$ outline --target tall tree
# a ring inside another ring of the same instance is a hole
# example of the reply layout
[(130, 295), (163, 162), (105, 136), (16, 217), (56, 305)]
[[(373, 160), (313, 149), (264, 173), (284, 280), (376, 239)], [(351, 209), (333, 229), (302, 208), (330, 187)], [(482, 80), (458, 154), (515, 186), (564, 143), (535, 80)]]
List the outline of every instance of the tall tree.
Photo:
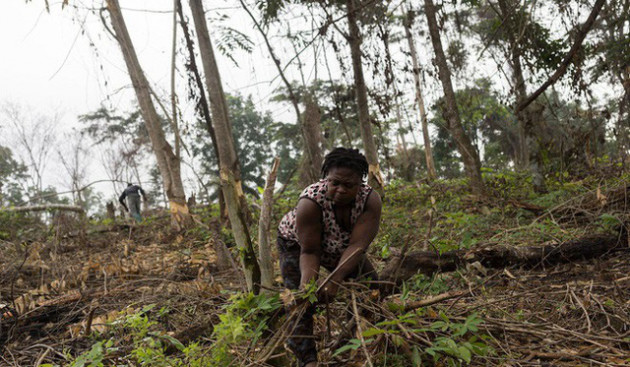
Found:
[(594, 26), (598, 40), (592, 48), (596, 53), (596, 62), (593, 68), (593, 78), (596, 80), (603, 75), (608, 75), (612, 84), (622, 85), (622, 92), (616, 104), (617, 119), (614, 131), (616, 140), (616, 152), (624, 163), (629, 145), (628, 136), (630, 132), (630, 33), (629, 25), (630, 21), (630, 0), (612, 0), (607, 3), (602, 10), (601, 21)]
[[(576, 57), (587, 34), (592, 26), (606, 0), (597, 0), (592, 7), (590, 15), (583, 25), (577, 27), (569, 32), (574, 35), (573, 44), (566, 54), (562, 55), (562, 49), (570, 43), (564, 40), (555, 40), (551, 38), (551, 30), (535, 20), (532, 14), (537, 4), (529, 4), (514, 0), (498, 0), (498, 8), (488, 1), (488, 10), (496, 13), (497, 17), (481, 23), (482, 37), (487, 39), (488, 46), (504, 44), (505, 54), (511, 70), (511, 86), (514, 97), (514, 109), (518, 122), (518, 137), (519, 145), (515, 162), (517, 167), (528, 168), (532, 176), (532, 181), (535, 191), (546, 192), (542, 171), (541, 137), (534, 134), (534, 130), (539, 130), (544, 111), (544, 103), (532, 103), (550, 86), (559, 80), (566, 72), (570, 64), (584, 58)], [(531, 75), (543, 72), (550, 75), (533, 93), (528, 93), (526, 72), (525, 68), (528, 64)], [(490, 28), (482, 26), (485, 23), (489, 24)], [(547, 4), (538, 6), (550, 6)]]
[[(300, 127), (304, 156), (303, 155), (301, 178), (302, 184), (309, 184), (318, 180), (322, 163), (323, 163), (321, 141), (322, 141), (319, 116), (316, 110), (318, 110), (318, 102), (308, 89), (306, 90), (302, 101), (299, 100), (297, 92), (286, 76), (279, 59), (276, 54), (267, 34), (267, 32), (249, 9), (243, 0), (239, 0), (243, 9), (247, 12), (259, 32), (264, 40), (270, 55), (273, 60), (280, 77), (284, 84), (288, 94), (288, 98), (292, 105), (296, 116), (296, 122)], [(299, 106), (300, 101), (305, 104), (305, 110), (303, 115), (301, 112)], [(277, 13), (272, 17), (277, 19)]]
[(122, 15), (118, 0), (107, 0), (107, 8), (110, 14), (117, 41), (122, 50), (123, 55), (139, 104), (144, 121), (151, 140), (153, 149), (163, 181), (164, 186), (169, 202), (174, 227), (180, 230), (188, 226), (192, 221), (187, 205), (181, 176), (180, 159), (173, 151), (172, 147), (166, 139), (159, 116), (154, 106), (151, 96), (151, 88), (142, 70)]
[(253, 247), (246, 219), (246, 204), (241, 181), (239, 163), (236, 151), (229, 118), (227, 105), (205, 17), (202, 0), (190, 0), (189, 2), (197, 34), (201, 57), (204, 69), (207, 87), (213, 119), (213, 125), (216, 135), (219, 154), (220, 176), (222, 189), (226, 203), (234, 237), (241, 254), (241, 261), (244, 271), (248, 289), (256, 293), (260, 290), (261, 273)]
[(362, 36), (359, 27), (357, 16), (358, 10), (356, 4), (356, 0), (346, 0), (346, 11), (349, 30), (346, 38), (350, 46), (356, 94), (358, 113), (362, 139), (365, 153), (369, 165), (368, 182), (382, 197), (384, 194), (384, 184), (379, 165), (377, 150), (372, 130), (369, 112), (368, 97), (363, 71), (361, 51)]
[(436, 17), (436, 10), (432, 0), (425, 0), (425, 11), (429, 27), (429, 31), (435, 54), (435, 61), (444, 93), (445, 109), (444, 113), (448, 131), (453, 136), (463, 163), (466, 174), (469, 180), (472, 191), (478, 194), (483, 194), (484, 190), (484, 186), (481, 175), (481, 165), (478, 152), (463, 129), (458, 109), (451, 79), (451, 75), (442, 45), (440, 33)]
[[(198, 93), (197, 97), (193, 91), (193, 83), (188, 83), (191, 89), (190, 96), (195, 99), (196, 111), (199, 117), (209, 134), (212, 142), (212, 148), (215, 158), (215, 167), (218, 172), (219, 152), (217, 147), (216, 136), (212, 123), (209, 106), (200, 72), (197, 65), (193, 42), (188, 25), (188, 20), (184, 18), (181, 0), (177, 0), (177, 10), (185, 41), (188, 54), (188, 58), (186, 64), (186, 69), (192, 79), (194, 79), (194, 84)], [(225, 202), (222, 191), (220, 189), (220, 185), (216, 185), (219, 186), (218, 194), (218, 198), (220, 210), (220, 216), (225, 219), (227, 215), (225, 206)]]
[(422, 128), (425, 157), (427, 168), (427, 174), (429, 179), (433, 180), (437, 178), (437, 176), (431, 145), (428, 128), (428, 123), (421, 85), (420, 76), (421, 70), (419, 64), (414, 41), (411, 31), (414, 19), (414, 11), (408, 8), (403, 23), (405, 30), (405, 34), (408, 44), (412, 61), (415, 89), (416, 102), (418, 107)]
[[(41, 193), (45, 191), (44, 184), (44, 177), (46, 173), (53, 147), (56, 145), (57, 139), (56, 133), (60, 120), (60, 115), (56, 113), (51, 116), (46, 116), (29, 111), (26, 107), (14, 104), (6, 103), (1, 106), (0, 112), (5, 120), (11, 128), (9, 135), (15, 143), (17, 150), (14, 151), (26, 165), (29, 171), (28, 182), (24, 190), (30, 198), (38, 198)], [(32, 204), (38, 204), (40, 199), (33, 199)]]

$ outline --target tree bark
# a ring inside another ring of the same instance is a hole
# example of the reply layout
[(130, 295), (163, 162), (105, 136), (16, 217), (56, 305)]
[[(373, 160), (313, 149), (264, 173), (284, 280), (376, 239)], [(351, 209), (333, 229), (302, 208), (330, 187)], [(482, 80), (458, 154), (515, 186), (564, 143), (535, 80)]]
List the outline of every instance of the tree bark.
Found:
[(113, 221), (116, 218), (115, 209), (114, 203), (110, 201), (109, 200), (106, 204), (107, 218)]
[(223, 92), (220, 76), (208, 30), (201, 0), (189, 0), (198, 39), (202, 61), (206, 78), (206, 84), (209, 94), (210, 103), (213, 119), (213, 125), (216, 135), (220, 161), (220, 175), (222, 191), (224, 195), (232, 229), (236, 243), (239, 248), (248, 290), (258, 293), (260, 286), (260, 270), (254, 250), (246, 219), (248, 211), (242, 188), (238, 158), (236, 152), (225, 96)]
[[(197, 66), (194, 50), (194, 45), (190, 35), (187, 21), (184, 19), (181, 0), (178, 0), (178, 4), (177, 8), (181, 26), (183, 31), (189, 56), (189, 65), (194, 76), (195, 82), (199, 91), (199, 102), (197, 108), (205, 123), (205, 126), (210, 136), (214, 153), (217, 160), (217, 170), (220, 160), (216, 136), (213, 126), (207, 99), (203, 82)], [(227, 217), (227, 211), (225, 207), (225, 199), (219, 185), (218, 190), (219, 214), (222, 220)]]
[(267, 178), (263, 194), (262, 205), (259, 223), (259, 230), (258, 234), (259, 246), (259, 253), (261, 272), (262, 285), (265, 287), (272, 287), (274, 279), (273, 263), (271, 253), (271, 247), (269, 243), (269, 235), (273, 201), (273, 195), (280, 159), (276, 157), (270, 172)]
[(411, 31), (411, 26), (413, 23), (413, 14), (411, 10), (408, 10), (406, 18), (403, 22), (412, 60), (413, 72), (415, 85), (416, 101), (418, 106), (420, 119), (421, 120), (425, 154), (425, 158), (427, 167), (427, 173), (428, 177), (431, 181), (437, 179), (437, 174), (434, 162), (428, 128), (428, 123), (425, 106), (422, 94), (422, 89), (420, 79), (420, 69), (415, 46)]
[(429, 26), (429, 30), (431, 39), (435, 53), (435, 60), (438, 70), (444, 93), (445, 106), (444, 115), (447, 124), (447, 128), (456, 143), (464, 165), (465, 172), (469, 179), (470, 185), (473, 192), (478, 195), (483, 195), (484, 191), (484, 186), (481, 175), (481, 165), (478, 152), (466, 134), (462, 126), (451, 79), (451, 75), (443, 49), (441, 42), (441, 38), (437, 22), (435, 7), (432, 0), (424, 0), (425, 4), (425, 12)]
[(384, 194), (384, 185), (378, 161), (377, 150), (372, 131), (368, 105), (367, 90), (363, 74), (362, 64), (361, 49), (362, 37), (359, 30), (356, 14), (355, 0), (347, 0), (346, 4), (347, 16), (349, 27), (349, 33), (347, 39), (350, 46), (355, 83), (358, 112), (359, 121), (361, 129), (361, 135), (367, 160), (369, 165), (368, 184), (378, 192), (383, 198)]
[(585, 237), (556, 245), (523, 247), (509, 246), (491, 246), (469, 250), (457, 250), (440, 254), (427, 251), (420, 251), (408, 253), (401, 261), (396, 257), (390, 260), (381, 274), (380, 278), (384, 280), (399, 283), (419, 273), (430, 275), (439, 272), (453, 271), (458, 267), (470, 263), (478, 262), (488, 268), (498, 268), (516, 265), (532, 267), (562, 263), (601, 256), (613, 250), (627, 245), (627, 235), (613, 234), (599, 234)]
[(302, 118), (301, 126), (303, 133), (303, 140), (304, 148), (307, 154), (303, 157), (302, 168), (300, 176), (300, 182), (303, 186), (308, 185), (319, 180), (323, 160), (321, 152), (322, 136), (320, 127), (321, 121), (321, 113), (316, 101), (310, 95), (306, 95), (304, 100), (305, 108)]
[(167, 141), (151, 97), (151, 89), (140, 65), (117, 0), (107, 0), (107, 8), (110, 14), (113, 28), (116, 35), (116, 39), (122, 50), (123, 55), (139, 104), (144, 121), (151, 140), (153, 149), (163, 181), (164, 188), (169, 202), (173, 225), (177, 230), (181, 230), (189, 226), (192, 222), (186, 201), (180, 170), (180, 161)]

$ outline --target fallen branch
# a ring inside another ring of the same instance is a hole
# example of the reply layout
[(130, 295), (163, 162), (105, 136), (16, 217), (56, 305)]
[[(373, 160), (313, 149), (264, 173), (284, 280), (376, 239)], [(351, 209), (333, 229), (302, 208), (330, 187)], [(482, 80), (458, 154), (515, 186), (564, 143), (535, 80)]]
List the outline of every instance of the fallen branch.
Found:
[(13, 207), (1, 208), (0, 211), (17, 212), (43, 211), (53, 210), (62, 211), (71, 211), (79, 213), (84, 215), (85, 213), (84, 209), (78, 206), (69, 205), (61, 204), (49, 204), (45, 205), (39, 205), (29, 206)]
[(535, 267), (598, 257), (610, 251), (626, 245), (627, 236), (622, 234), (602, 234), (593, 235), (555, 245), (533, 247), (501, 246), (484, 247), (471, 250), (457, 250), (439, 254), (427, 251), (408, 252), (401, 262), (396, 257), (384, 268), (380, 279), (399, 283), (410, 278), (418, 273), (429, 275), (440, 272), (452, 271), (467, 263), (480, 262), (484, 267), (497, 268), (518, 265), (522, 266)]

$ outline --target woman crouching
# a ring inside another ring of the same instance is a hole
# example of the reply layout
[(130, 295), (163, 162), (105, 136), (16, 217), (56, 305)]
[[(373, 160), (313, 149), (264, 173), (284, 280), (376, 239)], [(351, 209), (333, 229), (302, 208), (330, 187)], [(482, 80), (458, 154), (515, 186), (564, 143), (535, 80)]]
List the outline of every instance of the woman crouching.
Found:
[[(318, 299), (330, 301), (335, 297), (342, 282), (349, 278), (366, 278), (377, 279), (376, 271), (365, 255), (366, 250), (378, 232), (382, 206), (381, 197), (363, 181), (368, 173), (368, 164), (366, 158), (357, 149), (336, 148), (326, 156), (322, 168), (322, 179), (304, 189), (295, 208), (284, 216), (279, 225), (278, 234), (278, 246), (281, 271), (285, 287), (292, 289), (301, 289), (317, 278), (321, 265), (333, 274), (318, 295)], [(292, 336), (288, 341), (289, 348), (295, 353), (300, 367), (317, 367), (317, 353), (313, 331), (313, 315), (316, 307), (312, 304), (297, 322)]]

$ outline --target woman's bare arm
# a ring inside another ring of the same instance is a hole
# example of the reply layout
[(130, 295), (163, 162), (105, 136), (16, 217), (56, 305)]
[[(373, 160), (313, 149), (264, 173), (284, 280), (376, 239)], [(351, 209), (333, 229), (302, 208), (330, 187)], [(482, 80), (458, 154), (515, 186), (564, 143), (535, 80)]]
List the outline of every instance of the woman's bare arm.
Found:
[(309, 199), (300, 199), (297, 206), (296, 221), (298, 239), (301, 247), (300, 262), (301, 279), (300, 286), (303, 287), (312, 280), (316, 280), (319, 271), (322, 248), (321, 244), (322, 236), (322, 215), (321, 208), (313, 201)]
[(358, 219), (352, 231), (349, 245), (342, 255), (337, 269), (335, 269), (335, 273), (331, 279), (332, 282), (340, 283), (357, 267), (362, 255), (366, 250), (378, 233), (380, 222), (382, 206), (381, 198), (377, 192), (372, 191), (366, 203), (365, 210)]

